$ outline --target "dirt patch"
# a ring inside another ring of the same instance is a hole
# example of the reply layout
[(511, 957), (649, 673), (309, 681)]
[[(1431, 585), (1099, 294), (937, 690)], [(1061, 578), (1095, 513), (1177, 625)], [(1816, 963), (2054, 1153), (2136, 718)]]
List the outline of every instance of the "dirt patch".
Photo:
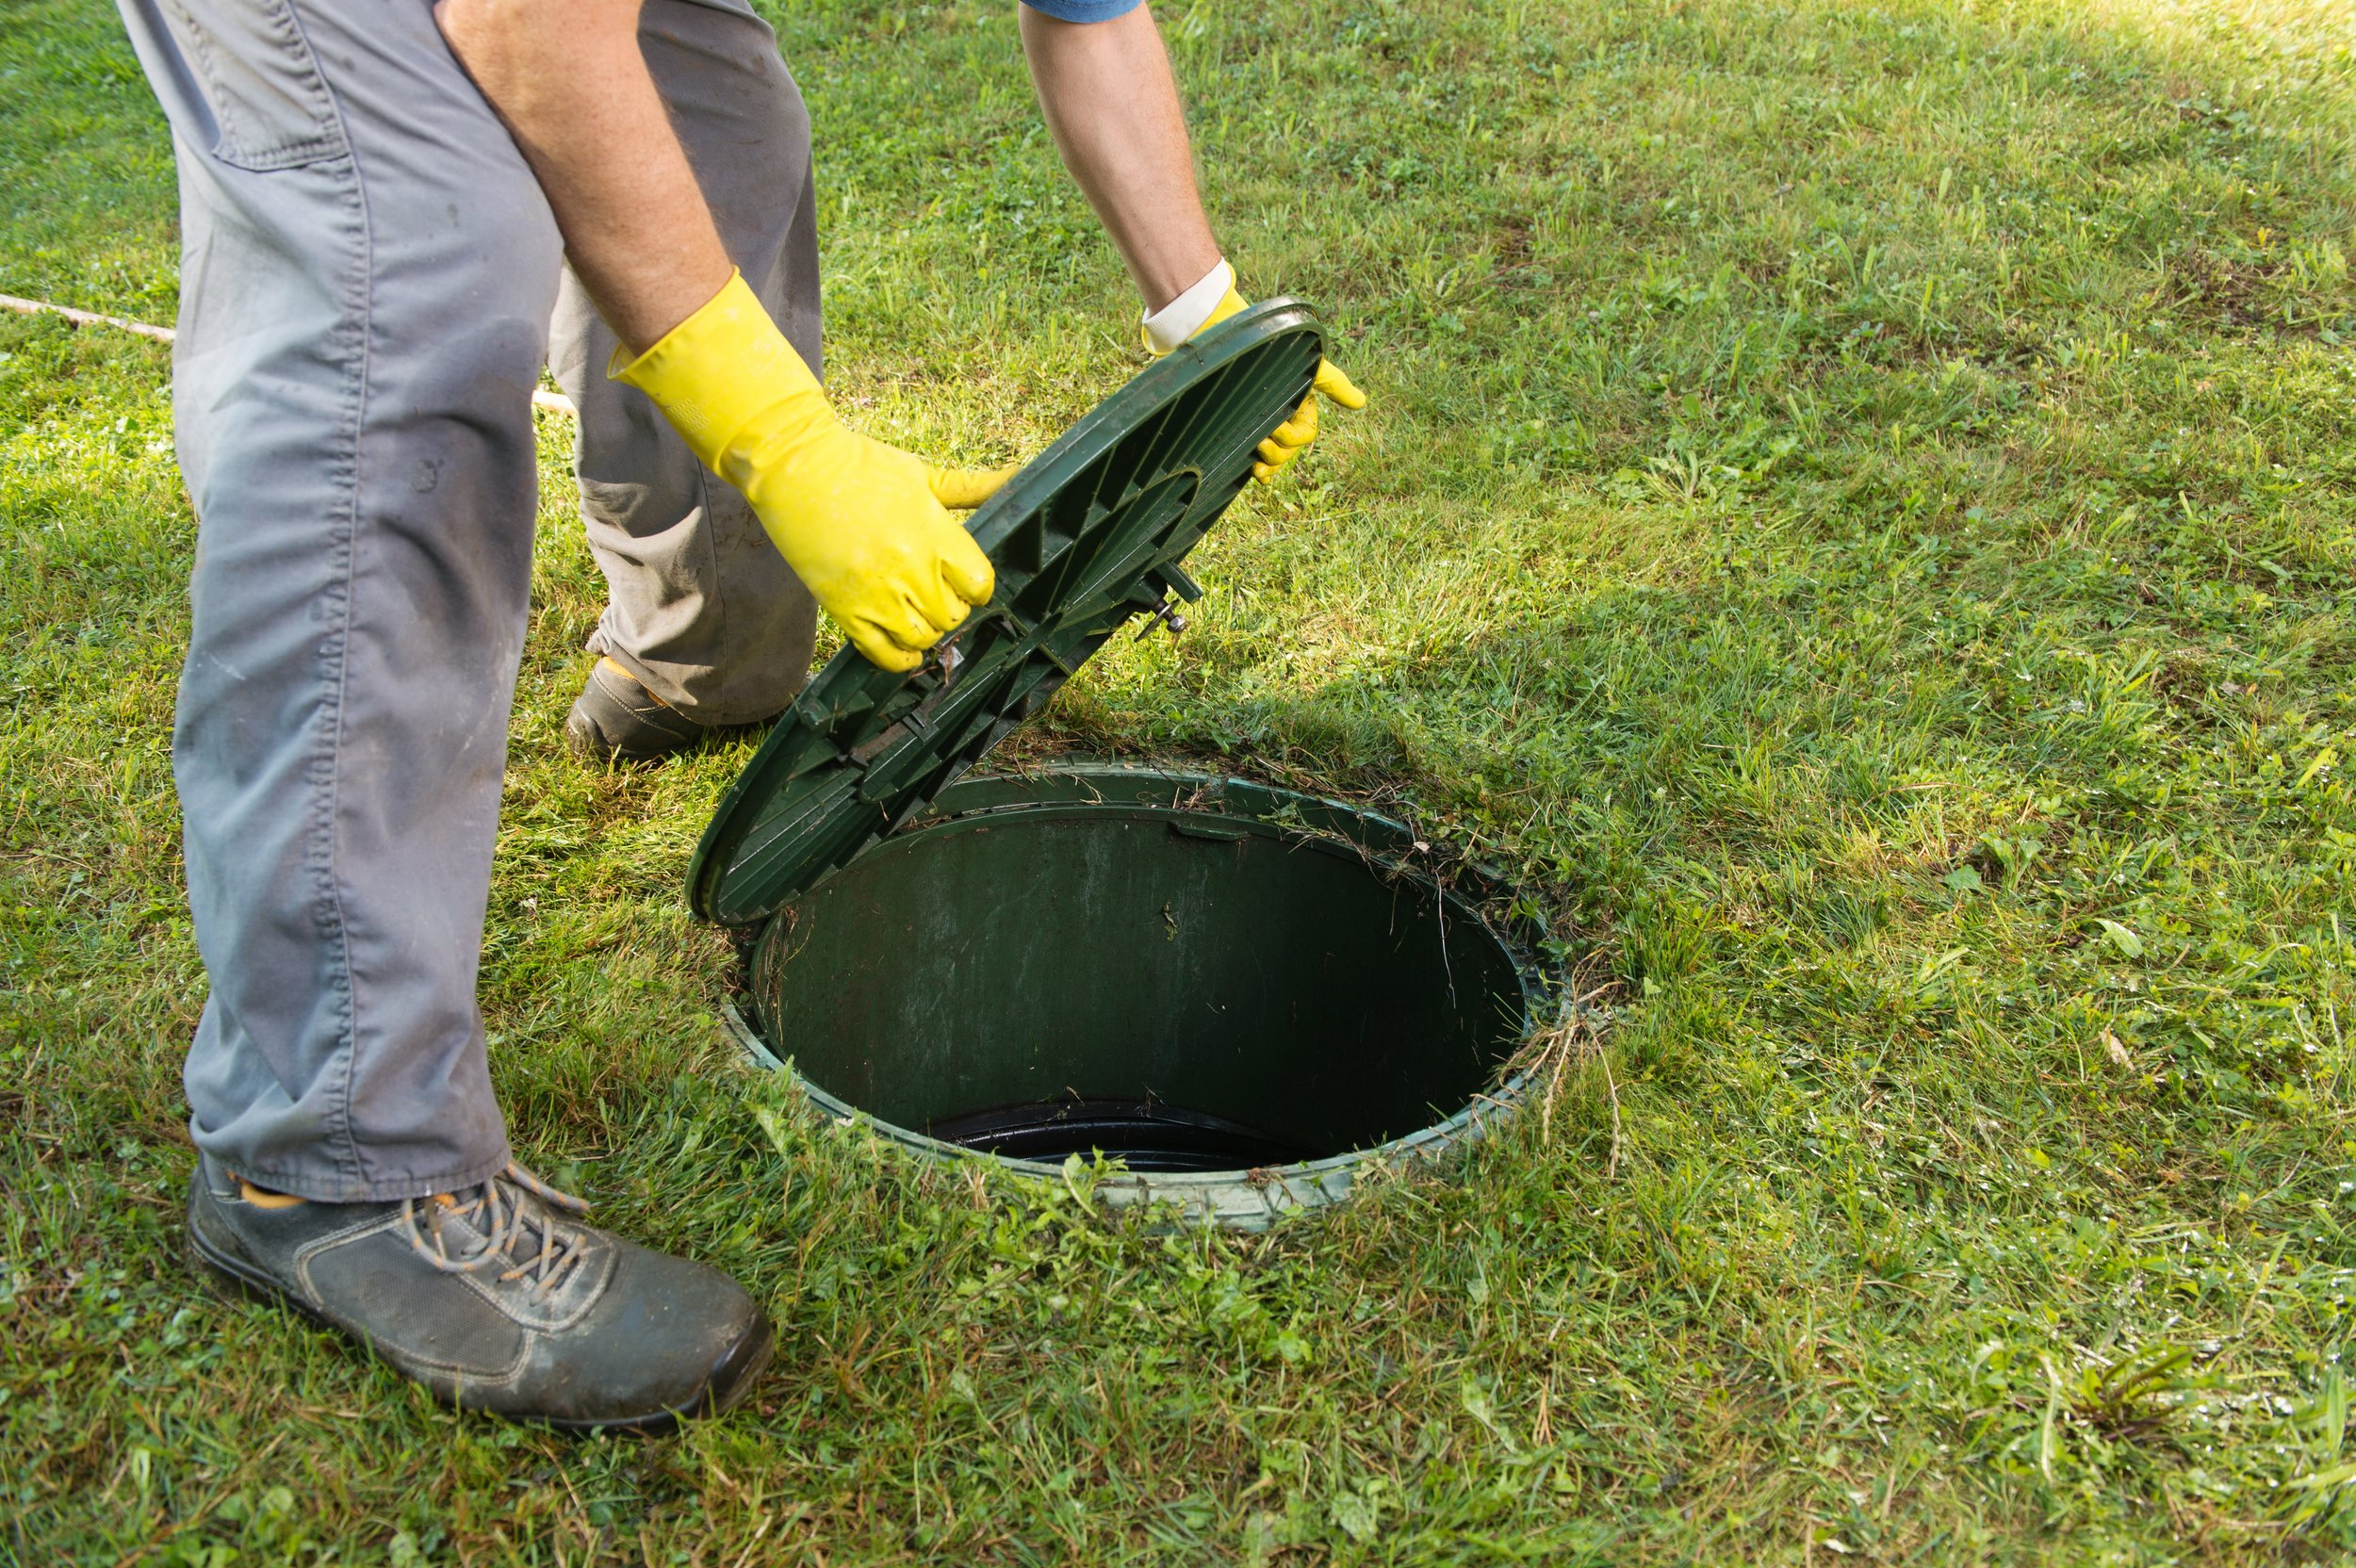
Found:
[(2266, 283), (2280, 270), (2279, 267), (2234, 261), (2197, 245), (2170, 255), (2164, 268), (2160, 304), (2225, 327), (2259, 325), (2266, 319)]

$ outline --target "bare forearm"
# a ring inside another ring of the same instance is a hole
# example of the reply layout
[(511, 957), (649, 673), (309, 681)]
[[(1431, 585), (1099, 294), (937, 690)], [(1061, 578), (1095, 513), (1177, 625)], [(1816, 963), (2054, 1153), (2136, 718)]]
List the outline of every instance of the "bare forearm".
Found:
[(1023, 41), (1044, 115), (1065, 161), (1122, 257), (1149, 311), (1156, 310), (1208, 273), (1220, 258), (1198, 195), (1183, 111), (1167, 53), (1148, 9), (1142, 6), (1112, 21), (1086, 24), (1062, 23), (1025, 7), (1019, 8)]
[(439, 0), (435, 14), (453, 52), (508, 126), (548, 197), (575, 270), (625, 345), (641, 351), (713, 298), (728, 278), (730, 266), (705, 202), (646, 69), (637, 40), (638, 0)]

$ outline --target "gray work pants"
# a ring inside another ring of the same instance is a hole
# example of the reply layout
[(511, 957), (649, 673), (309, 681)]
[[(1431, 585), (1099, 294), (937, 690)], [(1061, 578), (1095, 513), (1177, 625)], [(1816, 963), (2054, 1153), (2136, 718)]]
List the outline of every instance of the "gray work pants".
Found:
[[(526, 624), (537, 471), (529, 398), (545, 361), (579, 405), (582, 512), (613, 600), (595, 643), (676, 705), (715, 725), (765, 717), (786, 705), (808, 670), (815, 611), (737, 496), (699, 466), (642, 396), (602, 375), (614, 340), (564, 272), (552, 214), (515, 144), (439, 37), (427, 0), (119, 0), (135, 45), (171, 122), (178, 161), (184, 248), (173, 391), (179, 456), (199, 521), (189, 643), (173, 746), (195, 935), (211, 988), (186, 1070), (196, 1143), (258, 1184), (321, 1200), (389, 1200), (451, 1189), (497, 1172), (510, 1157), (474, 996), (512, 696)], [(731, 253), (804, 355), (818, 359), (818, 288), (807, 114), (768, 30), (739, 0), (647, 0), (643, 46)]]

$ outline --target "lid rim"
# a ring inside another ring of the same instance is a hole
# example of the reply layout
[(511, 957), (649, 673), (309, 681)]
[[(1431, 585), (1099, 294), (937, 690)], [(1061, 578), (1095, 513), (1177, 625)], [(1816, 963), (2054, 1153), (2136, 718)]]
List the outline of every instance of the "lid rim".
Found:
[(1176, 598), (1189, 600), (1202, 593), (1179, 564), (1248, 484), (1254, 448), (1298, 406), (1322, 351), (1322, 330), (1305, 304), (1282, 297), (1261, 302), (1149, 366), (1072, 424), (965, 521), (998, 567), (998, 591), (912, 673), (883, 672), (845, 646), (801, 691), (720, 798), (689, 862), (686, 893), (696, 917), (736, 929), (751, 926), (918, 812), (1034, 712), (1122, 625)]

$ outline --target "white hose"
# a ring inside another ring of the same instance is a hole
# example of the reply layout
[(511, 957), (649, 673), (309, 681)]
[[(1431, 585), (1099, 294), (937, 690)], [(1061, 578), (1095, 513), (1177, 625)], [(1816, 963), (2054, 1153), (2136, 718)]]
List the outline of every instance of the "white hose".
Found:
[[(172, 329), (122, 318), (84, 311), (54, 303), (0, 293), (0, 308), (25, 315), (55, 315), (77, 326), (93, 325), (106, 326), (168, 344), (173, 342), (176, 335)], [(533, 405), (571, 416), (577, 413), (567, 398), (559, 393), (536, 387), (531, 396)]]

